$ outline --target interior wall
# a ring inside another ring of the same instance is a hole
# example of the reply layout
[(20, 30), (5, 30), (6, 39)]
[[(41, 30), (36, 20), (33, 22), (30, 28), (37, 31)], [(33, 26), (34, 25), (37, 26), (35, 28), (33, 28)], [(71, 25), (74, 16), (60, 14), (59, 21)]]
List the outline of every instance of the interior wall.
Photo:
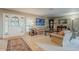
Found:
[(74, 29), (79, 32), (79, 18), (78, 18), (74, 20)]
[[(4, 9), (0, 9), (0, 28), (2, 28), (2, 22), (3, 24), (2, 19), (2, 14), (5, 13), (13, 14), (18, 15), (25, 16), (27, 21), (29, 19), (33, 21), (33, 27), (36, 28), (37, 28), (36, 24), (35, 21), (36, 23), (36, 18), (44, 18), (45, 20), (45, 26), (41, 27), (44, 28), (48, 28), (48, 18), (43, 16), (34, 15), (26, 13), (24, 13), (16, 11)], [(70, 17), (71, 19), (72, 17), (73, 16), (77, 16), (77, 19), (74, 20), (74, 26), (75, 30), (79, 31), (79, 14), (75, 14), (77, 15), (73, 15), (64, 16), (57, 18), (55, 18), (55, 20), (60, 19), (67, 19), (68, 21), (68, 22), (67, 26), (71, 28), (72, 26)], [(0, 29), (0, 33), (2, 33), (2, 29)], [(57, 24), (56, 23), (56, 25), (57, 25)]]
[[(33, 27), (36, 28), (37, 28), (36, 24), (35, 21), (36, 23), (36, 18), (41, 18), (45, 19), (45, 26), (41, 27), (44, 28), (46, 28), (48, 25), (48, 18), (47, 18), (43, 16), (34, 15), (26, 13), (24, 13), (16, 11), (4, 9), (0, 9), (0, 13), (2, 14), (6, 13), (4, 14), (12, 14), (16, 15), (25, 16), (26, 18), (26, 22), (28, 20), (32, 20), (33, 24)], [(0, 15), (0, 24), (4, 22), (1, 22), (2, 20), (2, 16)], [(0, 25), (0, 28), (2, 28), (2, 25)], [(1, 31), (1, 30), (0, 29), (0, 31)]]
[[(75, 17), (74, 20), (74, 24), (73, 25), (75, 30), (79, 32), (79, 14), (75, 14), (73, 15), (69, 15), (60, 17), (56, 17), (55, 20), (61, 19), (65, 20), (63, 19), (67, 19), (67, 23), (68, 21), (67, 26), (68, 27), (72, 30), (72, 17), (76, 16)], [(58, 25), (57, 23), (56, 25)]]
[(2, 14), (0, 14), (0, 35), (3, 34), (3, 23)]

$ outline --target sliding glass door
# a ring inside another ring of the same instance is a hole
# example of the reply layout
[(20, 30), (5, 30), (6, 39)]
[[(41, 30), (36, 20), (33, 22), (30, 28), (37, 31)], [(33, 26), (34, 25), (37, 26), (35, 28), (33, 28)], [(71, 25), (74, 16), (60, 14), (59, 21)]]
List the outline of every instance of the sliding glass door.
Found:
[(13, 35), (17, 34), (18, 35), (23, 33), (28, 32), (33, 28), (34, 24), (34, 22), (32, 21), (34, 21), (33, 17), (28, 16), (28, 17), (16, 15), (10, 14), (3, 14), (3, 24), (4, 34), (9, 35)]
[(33, 19), (30, 17), (26, 17), (26, 32), (29, 32), (33, 27)]
[(9, 23), (9, 19), (10, 19), (8, 15), (4, 15), (3, 13), (3, 34), (8, 34)]
[(4, 33), (5, 34), (9, 34), (7, 35), (11, 34), (9, 35), (13, 34), (12, 35), (24, 33), (26, 28), (25, 27), (25, 17), (21, 16), (13, 15), (9, 14), (8, 16), (7, 14), (3, 16), (5, 17), (2, 19), (4, 19), (3, 23), (4, 27), (3, 25)]

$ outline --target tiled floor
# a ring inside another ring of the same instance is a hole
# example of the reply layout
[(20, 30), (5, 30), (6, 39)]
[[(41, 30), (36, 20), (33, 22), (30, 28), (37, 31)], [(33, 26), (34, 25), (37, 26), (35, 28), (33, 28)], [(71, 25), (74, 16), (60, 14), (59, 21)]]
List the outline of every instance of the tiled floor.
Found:
[(35, 35), (37, 36), (32, 36), (31, 38), (34, 42), (39, 43), (48, 44), (57, 46), (61, 46), (59, 45), (57, 45), (50, 40), (53, 39), (49, 36), (41, 35)]
[(20, 38), (16, 39), (8, 40), (8, 45), (7, 50), (10, 51), (31, 51), (31, 50), (28, 45), (24, 42), (22, 38)]
[[(55, 50), (59, 51), (58, 50), (63, 50), (63, 48), (59, 45), (54, 44), (51, 40), (51, 37), (50, 36), (40, 35), (31, 36), (25, 35), (27, 40), (29, 39), (42, 49), (44, 50), (42, 51), (57, 51)], [(58, 49), (58, 48), (59, 48), (60, 49)]]
[(30, 47), (26, 44), (29, 43), (26, 41), (30, 39), (32, 41), (30, 43), (34, 42), (38, 47), (40, 43), (41, 44), (44, 44), (53, 45), (57, 46), (52, 42), (50, 36), (41, 35), (37, 35), (33, 36), (25, 35), (24, 37), (27, 39), (24, 39), (20, 37), (16, 38), (17, 37), (13, 37), (8, 40), (7, 51), (31, 51)]
[[(76, 51), (76, 50), (79, 51), (78, 49), (66, 48), (58, 45), (56, 45), (51, 41), (51, 37), (50, 36), (45, 36), (45, 35), (35, 35), (35, 36), (29, 36), (29, 35), (26, 35), (24, 37), (15, 37), (13, 38), (13, 37), (9, 39), (8, 40), (6, 39), (6, 41), (5, 40), (4, 41), (2, 40), (0, 41), (2, 45), (0, 46), (1, 48), (0, 49), (1, 49), (1, 52), (3, 50), (3, 51), (6, 51), (6, 48), (7, 48), (7, 51), (31, 51), (32, 50), (32, 51), (72, 51), (73, 50), (73, 51)], [(6, 44), (5, 42), (8, 41)], [(7, 45), (7, 43), (9, 44)], [(3, 47), (4, 49), (2, 49)], [(4, 43), (3, 42), (4, 42)], [(4, 43), (5, 43), (5, 44)], [(34, 44), (33, 44), (34, 43)], [(29, 45), (29, 46), (28, 45)], [(1, 46), (2, 46), (2, 47)], [(31, 49), (30, 49), (31, 48)]]

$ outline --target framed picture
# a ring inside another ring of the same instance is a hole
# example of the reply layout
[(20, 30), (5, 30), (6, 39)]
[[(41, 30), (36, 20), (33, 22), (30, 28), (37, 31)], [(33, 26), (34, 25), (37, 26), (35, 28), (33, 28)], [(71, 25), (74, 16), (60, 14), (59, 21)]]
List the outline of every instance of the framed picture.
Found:
[(59, 19), (58, 22), (58, 24), (67, 24), (67, 19)]
[(37, 18), (36, 19), (36, 26), (44, 26), (45, 24), (45, 19)]
[(67, 24), (67, 19), (62, 19), (62, 24)]

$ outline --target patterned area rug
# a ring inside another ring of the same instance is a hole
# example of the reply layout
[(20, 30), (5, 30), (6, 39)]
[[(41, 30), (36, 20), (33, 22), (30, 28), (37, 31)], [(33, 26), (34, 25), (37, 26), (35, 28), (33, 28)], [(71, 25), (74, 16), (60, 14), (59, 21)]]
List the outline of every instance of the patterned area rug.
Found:
[(24, 40), (21, 38), (16, 39), (8, 40), (8, 45), (7, 50), (10, 51), (31, 51), (31, 50)]

